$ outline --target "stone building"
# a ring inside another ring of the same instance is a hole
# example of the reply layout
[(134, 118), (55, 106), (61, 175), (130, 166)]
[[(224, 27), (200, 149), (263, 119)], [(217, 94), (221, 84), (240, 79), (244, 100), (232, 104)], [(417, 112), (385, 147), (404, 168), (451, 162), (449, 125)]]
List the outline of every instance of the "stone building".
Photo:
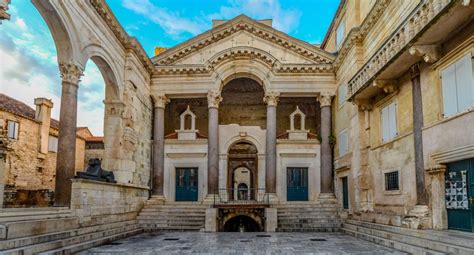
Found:
[[(474, 4), (467, 0), (416, 0), (342, 1), (322, 44), (317, 46), (301, 41), (273, 28), (271, 20), (254, 20), (244, 15), (228, 20), (215, 20), (210, 30), (169, 49), (158, 48), (154, 57), (148, 57), (137, 40), (126, 33), (106, 3), (101, 0), (62, 3), (52, 0), (32, 0), (51, 30), (57, 48), (62, 90), (56, 172), (55, 205), (70, 208), (68, 212), (51, 210), (62, 217), (37, 219), (26, 227), (13, 219), (2, 227), (8, 230), (3, 238), (12, 240), (33, 235), (49, 235), (61, 231), (67, 232), (68, 246), (57, 245), (55, 252), (75, 252), (90, 246), (147, 230), (266, 231), (340, 231), (411, 253), (424, 254), (435, 252), (462, 254), (473, 254), (472, 235), (437, 230), (455, 229), (472, 232), (474, 219), (473, 192), (474, 126), (473, 29)], [(105, 82), (105, 99), (103, 167), (114, 172), (117, 184), (75, 178), (77, 95), (84, 68), (90, 59), (98, 65)], [(35, 252), (49, 250), (48, 242), (35, 239), (36, 245), (18, 249)], [(47, 222), (51, 228), (41, 228)]]
[[(48, 99), (42, 98), (35, 99), (36, 111), (24, 103), (0, 93), (0, 129), (4, 130), (4, 134), (9, 141), (9, 145), (6, 155), (6, 162), (2, 182), (5, 186), (4, 203), (4, 207), (27, 206), (50, 206), (52, 202), (55, 180), (57, 145), (57, 141), (59, 122), (51, 117), (52, 102)], [(76, 139), (76, 157), (75, 170), (84, 170), (84, 158), (85, 140), (79, 134)]]

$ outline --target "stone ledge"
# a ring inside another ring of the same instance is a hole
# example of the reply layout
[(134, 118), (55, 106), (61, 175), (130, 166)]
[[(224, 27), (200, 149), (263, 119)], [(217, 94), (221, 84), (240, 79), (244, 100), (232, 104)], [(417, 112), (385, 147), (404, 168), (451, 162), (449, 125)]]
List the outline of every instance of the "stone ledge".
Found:
[(148, 187), (143, 187), (130, 184), (122, 183), (111, 183), (98, 181), (85, 179), (78, 178), (75, 178), (71, 179), (72, 183), (79, 183), (92, 184), (97, 185), (97, 184), (106, 186), (110, 186), (126, 188), (130, 188), (146, 190), (150, 190), (150, 188)]

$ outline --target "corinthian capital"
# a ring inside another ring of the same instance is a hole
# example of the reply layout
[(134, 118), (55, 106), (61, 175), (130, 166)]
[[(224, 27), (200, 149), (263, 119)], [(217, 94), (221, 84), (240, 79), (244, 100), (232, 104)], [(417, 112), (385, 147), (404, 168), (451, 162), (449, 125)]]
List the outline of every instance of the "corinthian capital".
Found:
[(170, 101), (165, 95), (151, 95), (154, 103), (154, 107), (157, 108), (165, 108), (167, 103), (171, 102)]
[(263, 101), (269, 106), (276, 106), (278, 104), (280, 93), (272, 91), (267, 91), (264, 96)]
[(328, 106), (332, 106), (331, 105), (332, 98), (336, 95), (332, 92), (321, 92), (319, 97), (318, 100), (320, 103), (320, 107)]
[(80, 80), (80, 77), (83, 76), (83, 72), (82, 68), (74, 64), (70, 63), (59, 63), (60, 75), (63, 82), (65, 82), (73, 84), (78, 84)]
[(218, 108), (220, 103), (221, 101), (222, 103), (222, 98), (220, 92), (218, 91), (209, 91), (207, 95), (208, 105), (209, 108)]

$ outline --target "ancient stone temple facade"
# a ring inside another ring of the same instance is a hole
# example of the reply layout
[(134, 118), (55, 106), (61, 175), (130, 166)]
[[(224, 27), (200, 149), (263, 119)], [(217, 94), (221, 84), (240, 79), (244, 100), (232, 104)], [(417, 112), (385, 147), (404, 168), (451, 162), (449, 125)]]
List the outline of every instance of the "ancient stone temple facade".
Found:
[[(471, 128), (474, 124), (473, 2), (466, 0), (416, 0), (342, 1), (322, 44), (314, 45), (301, 41), (273, 28), (270, 20), (253, 20), (243, 14), (227, 21), (215, 20), (211, 29), (170, 49), (157, 48), (155, 57), (148, 57), (137, 40), (125, 32), (106, 3), (101, 0), (78, 1), (32, 0), (51, 30), (57, 48), (62, 90), (55, 192), (55, 206), (71, 208), (68, 212), (57, 212), (57, 218), (31, 222), (27, 225), (45, 234), (81, 228), (84, 234), (96, 231), (103, 242), (146, 230), (264, 231), (340, 231), (419, 255), (434, 251), (449, 253), (471, 254), (474, 246), (458, 233), (456, 238), (431, 229), (474, 231), (474, 134)], [(77, 116), (77, 94), (84, 69), (88, 60), (94, 61), (102, 72), (106, 86), (102, 167), (115, 173), (117, 184), (74, 178), (76, 120)], [(13, 219), (13, 223), (4, 225), (1, 238), (14, 240), (33, 235)], [(82, 239), (67, 236), (72, 245), (56, 251), (78, 251), (94, 238), (89, 234)], [(40, 228), (47, 220), (66, 224), (49, 224), (50, 228)], [(4, 138), (0, 145), (9, 144)]]

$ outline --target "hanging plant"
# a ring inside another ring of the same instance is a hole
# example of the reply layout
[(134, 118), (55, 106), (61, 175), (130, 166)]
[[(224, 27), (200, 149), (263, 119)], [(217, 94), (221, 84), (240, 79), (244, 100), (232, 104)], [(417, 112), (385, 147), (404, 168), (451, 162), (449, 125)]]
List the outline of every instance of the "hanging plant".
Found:
[(335, 136), (331, 134), (328, 138), (329, 138), (329, 143), (331, 148), (334, 148), (336, 143), (336, 138)]

